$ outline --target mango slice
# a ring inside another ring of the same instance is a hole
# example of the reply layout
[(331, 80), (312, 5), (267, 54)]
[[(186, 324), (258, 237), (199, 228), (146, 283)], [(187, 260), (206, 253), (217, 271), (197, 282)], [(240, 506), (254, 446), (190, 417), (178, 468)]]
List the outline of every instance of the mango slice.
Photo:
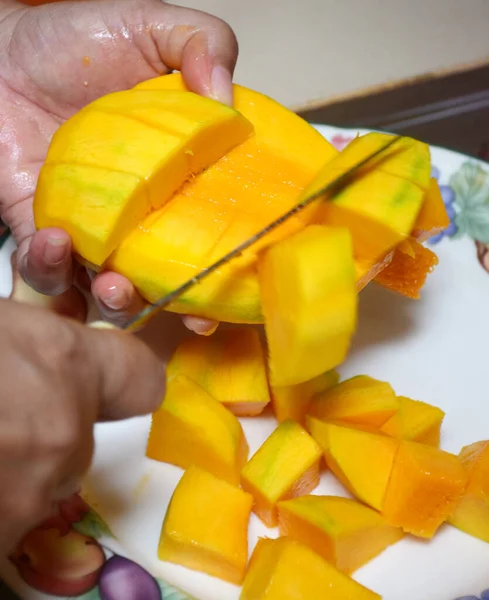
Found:
[(393, 389), (388, 383), (374, 379), (365, 375), (360, 375), (345, 381), (317, 395), (311, 405), (309, 412), (312, 416), (324, 421), (343, 421), (347, 423), (365, 424), (374, 427), (380, 427), (399, 409), (399, 401)]
[(243, 582), (248, 558), (248, 523), (253, 499), (250, 495), (238, 488), (233, 486), (192, 465), (185, 472), (174, 491), (162, 527), (158, 549), (159, 560), (167, 561), (200, 571), (238, 585)]
[(279, 422), (291, 419), (305, 426), (305, 419), (311, 403), (315, 395), (332, 387), (338, 383), (339, 377), (338, 373), (334, 370), (330, 370), (304, 383), (290, 386), (276, 387), (271, 386), (272, 403), (275, 416)]
[(309, 547), (342, 572), (350, 574), (377, 556), (388, 547), (401, 539), (404, 535), (402, 529), (393, 527), (377, 512), (353, 500), (341, 497), (309, 495), (278, 503), (280, 534), (288, 536)]
[(320, 226), (310, 226), (269, 248), (260, 258), (258, 265), (259, 282), (269, 350), (270, 381), (272, 386), (284, 386), (302, 383), (336, 367), (345, 357), (356, 325), (357, 311), (357, 301), (350, 234), (345, 229)]
[(146, 453), (149, 458), (186, 468), (194, 464), (235, 485), (239, 485), (241, 470), (248, 457), (248, 446), (241, 425), (237, 419), (217, 401), (207, 394), (205, 390), (184, 376), (180, 375), (168, 381), (165, 398), (160, 408), (153, 415)]
[(380, 600), (380, 596), (364, 587), (336, 569), (307, 547), (296, 541), (284, 537), (277, 539), (260, 539), (254, 550), (240, 596), (240, 600)]
[(436, 448), (414, 442), (402, 441), (395, 458), (382, 512), (390, 524), (401, 527), (406, 532), (422, 538), (431, 538), (452, 513), (465, 488), (467, 481), (467, 475), (458, 457)]
[[(100, 266), (118, 245), (150, 210), (162, 206), (191, 175), (195, 175), (249, 137), (253, 130), (252, 124), (236, 110), (211, 100), (190, 93), (178, 92), (136, 92), (131, 90), (110, 95), (93, 102), (63, 124), (54, 135), (46, 159), (46, 172), (42, 174), (34, 199), (35, 222), (37, 227), (59, 226), (65, 228), (73, 237), (75, 251), (94, 265)], [(122, 181), (117, 187), (125, 192), (123, 196), (118, 195), (114, 204), (110, 181), (102, 186), (104, 175), (108, 170), (112, 178), (118, 177)], [(67, 173), (52, 166), (79, 167)], [(135, 181), (131, 187), (123, 184), (124, 180)], [(99, 174), (93, 177), (94, 169), (104, 170)], [(98, 223), (101, 213), (104, 220), (103, 226)], [(163, 110), (159, 119), (153, 116)], [(142, 113), (149, 115), (142, 121)], [(85, 195), (93, 187), (92, 194)]]
[(299, 424), (289, 420), (279, 425), (243, 468), (242, 473), (242, 487), (253, 495), (254, 499), (253, 511), (269, 527), (277, 526), (278, 518), (276, 505), (278, 501), (306, 494), (314, 489), (319, 484), (319, 461), (321, 457), (321, 449), (308, 433)]
[(423, 402), (404, 397), (398, 397), (399, 403), (399, 408), (395, 414), (386, 422), (381, 426), (380, 431), (385, 434), (396, 438), (410, 441), (414, 441), (436, 447), (440, 445), (441, 428), (445, 413), (439, 408)]
[(382, 510), (388, 484), (399, 445), (397, 440), (381, 435), (324, 422), (313, 417), (307, 416), (307, 427), (313, 437), (323, 449), (327, 465), (343, 485), (357, 498), (378, 511)]
[(233, 328), (219, 330), (209, 337), (195, 336), (182, 342), (175, 352), (167, 367), (167, 380), (179, 374), (185, 375), (200, 386), (216, 400), (220, 402), (236, 415), (243, 416), (254, 416), (261, 413), (270, 400), (264, 352), (258, 331), (251, 328)]
[(422, 206), (414, 225), (412, 235), (417, 241), (421, 243), (445, 229), (449, 226), (450, 222), (437, 180), (432, 178), (428, 189), (424, 197)]
[(462, 448), (459, 457), (468, 475), (468, 482), (463, 495), (457, 503), (449, 519), (450, 524), (467, 533), (486, 542), (489, 542), (489, 441), (481, 441)]

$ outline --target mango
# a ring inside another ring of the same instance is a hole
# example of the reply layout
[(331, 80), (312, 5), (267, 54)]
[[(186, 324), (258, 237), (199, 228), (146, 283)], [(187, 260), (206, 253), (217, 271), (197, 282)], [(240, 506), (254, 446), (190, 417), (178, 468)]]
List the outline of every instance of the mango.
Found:
[(310, 415), (324, 421), (342, 421), (346, 423), (366, 424), (375, 427), (380, 427), (399, 410), (399, 402), (393, 389), (388, 383), (374, 379), (365, 375), (360, 375), (345, 381), (319, 394), (314, 398), (309, 411)]
[(306, 494), (314, 489), (319, 484), (319, 463), (321, 456), (321, 449), (308, 433), (296, 422), (290, 420), (281, 423), (251, 458), (242, 470), (242, 488), (252, 494), (254, 498), (253, 510), (266, 526), (275, 527), (278, 522), (276, 502)]
[(264, 350), (257, 330), (250, 328), (232, 328), (219, 330), (209, 337), (195, 336), (183, 341), (175, 351), (167, 367), (167, 375), (168, 381), (179, 374), (183, 374), (203, 388), (208, 394), (221, 403), (237, 416), (255, 416), (261, 413), (270, 400), (270, 396), (266, 370)]
[(278, 503), (280, 533), (298, 541), (309, 547), (342, 572), (350, 574), (377, 556), (388, 547), (401, 539), (404, 535), (402, 529), (392, 526), (377, 512), (353, 500), (341, 497), (308, 495)]
[(386, 436), (324, 422), (308, 415), (307, 420), (307, 427), (313, 437), (319, 444), (323, 450), (327, 465), (343, 485), (358, 499), (379, 511), (383, 510), (384, 500), (394, 462), (399, 446), (399, 441)]
[(194, 464), (235, 485), (239, 485), (241, 470), (248, 457), (248, 446), (240, 422), (224, 406), (214, 399), (202, 388), (183, 375), (179, 375), (168, 381), (166, 395), (161, 406), (153, 416), (146, 452), (147, 456), (152, 459), (176, 465), (184, 469)]
[(270, 381), (272, 386), (286, 386), (302, 383), (336, 367), (345, 357), (356, 325), (357, 313), (357, 301), (350, 234), (345, 229), (320, 226), (310, 226), (267, 249), (260, 258), (258, 265), (258, 273), (269, 353)]
[(194, 466), (187, 469), (176, 487), (169, 504), (162, 527), (158, 548), (159, 559), (200, 571), (238, 585), (243, 582), (248, 558), (248, 524), (253, 498), (245, 492)]
[(414, 442), (402, 441), (396, 455), (383, 506), (382, 513), (391, 524), (402, 528), (406, 532), (422, 538), (432, 538), (441, 525), (449, 518), (463, 493), (467, 482), (467, 475), (458, 457), (433, 447)]
[(334, 370), (330, 370), (310, 380), (300, 384), (289, 386), (275, 387), (271, 387), (272, 404), (275, 416), (279, 422), (291, 419), (305, 426), (305, 422), (306, 414), (315, 395), (328, 389), (337, 384), (339, 379), (338, 373)]
[(417, 241), (421, 243), (445, 229), (449, 226), (450, 222), (437, 180), (433, 178), (431, 178), (429, 187), (424, 197), (422, 206), (414, 225), (412, 235)]
[(462, 448), (459, 457), (461, 462), (467, 473), (468, 479), (464, 493), (457, 503), (449, 519), (450, 524), (467, 533), (486, 542), (489, 542), (489, 441), (481, 441)]
[(399, 408), (395, 414), (381, 426), (380, 431), (392, 437), (439, 447), (440, 443), (441, 428), (445, 413), (439, 408), (423, 402), (404, 397), (399, 397)]
[(258, 542), (252, 555), (239, 600), (381, 600), (380, 596), (364, 587), (341, 572), (307, 547), (286, 537), (273, 540), (261, 538)]

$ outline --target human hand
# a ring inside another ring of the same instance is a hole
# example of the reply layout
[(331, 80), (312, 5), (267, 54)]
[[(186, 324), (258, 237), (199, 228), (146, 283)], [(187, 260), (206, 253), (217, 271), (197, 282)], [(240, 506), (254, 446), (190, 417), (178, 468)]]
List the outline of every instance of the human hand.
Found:
[(149, 348), (135, 337), (116, 331), (92, 329), (43, 309), (31, 307), (3, 298), (0, 302), (0, 491), (0, 555), (5, 556), (12, 550), (25, 533), (51, 515), (58, 502), (76, 492), (79, 479), (90, 465), (93, 449), (93, 426), (96, 421), (117, 420), (150, 413), (157, 409), (164, 395), (164, 368)]
[[(229, 26), (220, 20), (204, 13), (167, 4), (158, 0), (84, 0), (28, 7), (11, 0), (0, 0), (0, 217), (11, 229), (18, 245), (18, 266), (23, 277), (37, 292), (56, 296), (69, 289), (80, 270), (73, 262), (70, 237), (62, 230), (52, 228), (36, 231), (33, 220), (32, 203), (38, 176), (52, 136), (61, 123), (87, 104), (104, 94), (129, 88), (142, 81), (179, 69), (191, 91), (232, 104), (232, 76), (238, 53), (236, 40)], [(104, 319), (120, 325), (143, 307), (144, 302), (127, 279), (113, 272), (104, 272), (92, 278), (91, 290)], [(187, 327), (199, 333), (209, 333), (217, 324), (211, 321), (188, 316), (183, 319)]]

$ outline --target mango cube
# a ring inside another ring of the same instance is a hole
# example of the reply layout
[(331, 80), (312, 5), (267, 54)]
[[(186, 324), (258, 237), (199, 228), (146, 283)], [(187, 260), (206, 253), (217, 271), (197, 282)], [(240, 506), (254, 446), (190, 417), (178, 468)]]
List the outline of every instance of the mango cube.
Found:
[(365, 424), (374, 427), (380, 427), (399, 409), (399, 402), (392, 387), (388, 383), (377, 380), (365, 375), (360, 375), (347, 380), (316, 396), (311, 406), (309, 414), (324, 421), (343, 421), (347, 423)]
[(380, 596), (364, 587), (341, 572), (307, 547), (286, 537), (275, 539), (260, 539), (254, 549), (239, 600), (381, 600)]
[(309, 416), (307, 420), (307, 427), (313, 437), (323, 449), (327, 465), (343, 485), (357, 498), (378, 511), (382, 510), (385, 496), (395, 458), (399, 445), (398, 441), (386, 436), (324, 422)]
[(449, 519), (450, 524), (467, 533), (489, 543), (489, 441), (481, 441), (462, 448), (459, 457), (468, 475), (468, 482), (463, 495), (457, 503)]
[(289, 420), (281, 424), (277, 428), (252, 457), (242, 470), (242, 487), (253, 495), (254, 499), (253, 510), (268, 527), (277, 526), (278, 518), (276, 505), (278, 501), (306, 494), (315, 488), (319, 482), (319, 463), (321, 456), (321, 449), (308, 433), (296, 422)]
[(309, 547), (341, 571), (350, 574), (368, 562), (388, 547), (401, 539), (404, 535), (402, 529), (389, 525), (383, 516), (377, 512), (353, 500), (341, 497), (309, 495), (278, 503), (280, 533), (298, 541)]
[(339, 379), (338, 373), (334, 370), (330, 370), (304, 383), (290, 386), (276, 387), (271, 387), (272, 403), (275, 416), (280, 423), (291, 418), (304, 426), (306, 414), (315, 395), (328, 389), (337, 384)]
[(258, 331), (251, 328), (231, 328), (219, 330), (209, 337), (195, 336), (182, 342), (175, 352), (168, 365), (167, 376), (169, 380), (179, 374), (183, 374), (203, 388), (210, 395), (238, 416), (254, 416), (261, 413), (270, 400), (270, 395), (266, 371), (265, 355)]
[(413, 442), (402, 441), (394, 462), (382, 512), (391, 525), (402, 527), (404, 531), (422, 538), (431, 538), (452, 513), (465, 488), (467, 481), (467, 475), (458, 457), (433, 447)]
[(355, 286), (355, 274), (350, 233), (346, 229), (317, 226), (310, 226), (268, 248), (260, 257), (258, 264), (258, 275), (269, 350), (270, 382), (272, 386), (285, 386), (303, 383), (337, 366), (345, 357), (356, 325), (357, 311), (357, 296)]
[(415, 239), (421, 243), (445, 229), (450, 225), (450, 221), (437, 180), (435, 178), (431, 178), (429, 187), (423, 199), (423, 203), (414, 226), (412, 234)]
[(194, 464), (235, 485), (239, 485), (241, 470), (248, 457), (248, 446), (241, 425), (235, 416), (210, 396), (204, 390), (184, 376), (179, 376), (168, 381), (166, 395), (162, 404), (152, 418), (152, 423), (147, 446), (146, 454), (149, 458), (173, 464), (185, 469)]
[(404, 397), (399, 397), (399, 410), (381, 426), (380, 431), (392, 437), (409, 441), (413, 441), (439, 447), (440, 443), (441, 428), (445, 413), (439, 408), (423, 402)]

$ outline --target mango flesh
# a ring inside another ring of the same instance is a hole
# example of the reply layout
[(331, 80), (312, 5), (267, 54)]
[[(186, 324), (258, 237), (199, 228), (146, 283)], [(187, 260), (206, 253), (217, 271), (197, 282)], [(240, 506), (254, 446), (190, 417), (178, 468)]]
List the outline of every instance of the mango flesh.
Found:
[(389, 546), (400, 540), (404, 534), (400, 528), (393, 527), (377, 512), (351, 499), (339, 497), (309, 495), (278, 503), (280, 534), (288, 536), (309, 547), (342, 572), (350, 574), (377, 556)]
[(372, 378), (368, 376), (362, 375), (347, 380), (316, 396), (309, 410), (310, 415), (324, 421), (342, 421), (349, 423), (365, 424), (374, 427), (381, 427), (399, 408), (399, 402), (392, 387), (387, 383)]
[(417, 442), (438, 447), (440, 443), (441, 428), (445, 413), (439, 408), (423, 402), (404, 397), (399, 397), (399, 409), (388, 421), (384, 423), (380, 429), (381, 433), (400, 439)]
[(438, 449), (414, 442), (402, 441), (395, 458), (382, 512), (389, 523), (402, 528), (406, 532), (422, 538), (432, 538), (440, 526), (449, 518), (464, 490), (467, 482), (467, 475), (458, 457)]
[(272, 386), (282, 386), (293, 385), (307, 381), (340, 364), (345, 357), (356, 325), (357, 313), (357, 301), (350, 234), (345, 229), (320, 226), (310, 226), (267, 249), (258, 262), (258, 272), (269, 354), (270, 381)]
[(276, 539), (259, 539), (252, 556), (239, 600), (380, 600), (380, 596), (359, 584), (341, 572), (307, 547), (286, 537)]
[[(85, 260), (100, 267), (120, 243), (152, 209), (162, 206), (190, 176), (198, 174), (252, 134), (253, 126), (238, 111), (194, 94), (181, 92), (137, 92), (130, 90), (109, 95), (93, 102), (63, 124), (55, 134), (49, 148), (34, 199), (34, 214), (37, 227), (63, 227), (72, 237), (75, 251)], [(156, 114), (164, 105), (167, 117), (141, 120), (141, 113)]]
[(243, 582), (248, 558), (248, 523), (253, 499), (250, 495), (238, 488), (233, 486), (194, 466), (187, 469), (176, 487), (167, 510), (162, 527), (158, 549), (159, 560), (167, 561), (200, 571), (238, 585)]
[(234, 485), (239, 485), (241, 470), (248, 457), (248, 446), (240, 422), (217, 401), (207, 394), (205, 390), (185, 377), (180, 375), (168, 381), (166, 394), (162, 405), (152, 417), (152, 423), (147, 446), (146, 455), (152, 459), (176, 465), (184, 469), (194, 464), (223, 479)]
[(271, 387), (272, 403), (275, 416), (278, 421), (281, 422), (291, 419), (305, 427), (306, 414), (315, 395), (328, 389), (337, 384), (339, 379), (338, 373), (334, 370), (330, 370), (304, 383), (295, 385), (278, 387)]
[(306, 494), (314, 489), (319, 484), (319, 462), (321, 455), (321, 449), (308, 433), (298, 424), (293, 421), (286, 421), (279, 425), (243, 468), (241, 481), (243, 489), (251, 493), (254, 498), (253, 510), (266, 526), (271, 527), (277, 526), (278, 520), (276, 505), (278, 501)]
[(307, 416), (307, 427), (313, 437), (319, 444), (323, 450), (327, 465), (338, 479), (355, 497), (378, 511), (382, 511), (386, 493), (399, 443), (397, 440), (381, 435), (324, 422), (313, 417)]
[(437, 180), (432, 178), (428, 189), (425, 195), (421, 209), (414, 225), (412, 235), (420, 243), (425, 241), (448, 227), (450, 222)]
[(203, 388), (208, 394), (221, 403), (237, 416), (255, 416), (261, 413), (270, 400), (266, 369), (265, 355), (258, 331), (251, 328), (231, 328), (219, 330), (209, 337), (194, 336), (182, 342), (176, 350), (167, 367), (167, 376), (168, 380), (179, 374), (183, 374)]
[(468, 475), (467, 485), (463, 495), (457, 503), (449, 519), (450, 524), (467, 533), (486, 542), (489, 542), (489, 441), (481, 441), (462, 448), (459, 457), (462, 464)]

